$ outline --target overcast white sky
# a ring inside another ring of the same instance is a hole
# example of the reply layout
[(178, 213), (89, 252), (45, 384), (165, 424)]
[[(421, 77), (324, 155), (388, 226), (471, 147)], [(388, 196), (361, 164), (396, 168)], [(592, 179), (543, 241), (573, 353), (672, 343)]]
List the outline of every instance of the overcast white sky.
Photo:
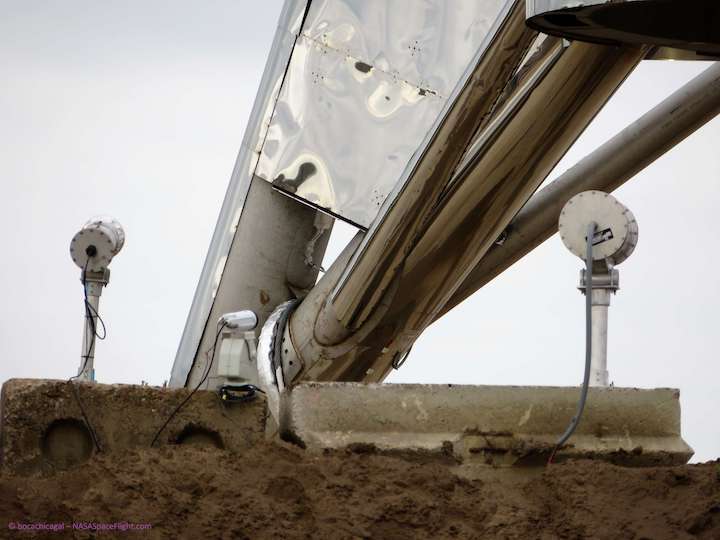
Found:
[[(281, 2), (195, 1), (0, 0), (0, 70), (0, 233), (3, 263), (0, 267), (0, 382), (13, 377), (65, 378), (77, 372), (84, 315), (79, 272), (68, 255), (69, 240), (88, 217), (107, 213), (119, 219), (127, 232), (126, 246), (112, 264), (112, 280), (101, 300), (101, 312), (108, 325), (108, 339), (98, 344), (96, 365), (98, 381), (161, 384), (168, 375), (273, 36)], [(634, 213), (640, 225), (640, 243), (634, 255), (620, 267), (622, 291), (614, 298), (610, 316), (609, 367), (616, 386), (680, 387), (685, 439), (696, 449), (696, 461), (720, 457), (720, 388), (718, 251), (714, 237), (720, 205), (720, 122), (717, 118), (615, 193)], [(390, 382), (443, 382), (488, 384), (578, 385), (583, 367), (583, 298), (576, 288), (581, 263), (554, 237), (429, 329), (420, 339), (404, 367), (389, 378)], [(554, 177), (708, 66), (704, 63), (645, 63), (637, 70), (558, 167)], [(353, 231), (337, 225), (328, 258), (337, 253)]]

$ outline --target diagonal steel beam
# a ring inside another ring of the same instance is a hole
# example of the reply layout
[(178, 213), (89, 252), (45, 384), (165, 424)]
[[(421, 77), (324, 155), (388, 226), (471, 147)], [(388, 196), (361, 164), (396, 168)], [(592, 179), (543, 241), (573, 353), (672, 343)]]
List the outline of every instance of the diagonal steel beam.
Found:
[(438, 315), (442, 316), (557, 232), (558, 217), (563, 206), (573, 195), (589, 190), (614, 191), (642, 170), (720, 113), (720, 62), (706, 70), (604, 144), (531, 198), (509, 225), (502, 245), (496, 245), (483, 257)]

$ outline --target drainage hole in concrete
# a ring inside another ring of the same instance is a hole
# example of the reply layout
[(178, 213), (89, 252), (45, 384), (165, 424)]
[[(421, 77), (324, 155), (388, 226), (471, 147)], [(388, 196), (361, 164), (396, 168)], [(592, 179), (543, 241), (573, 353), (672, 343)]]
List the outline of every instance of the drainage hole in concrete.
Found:
[(190, 424), (186, 426), (176, 439), (177, 444), (201, 446), (206, 447), (214, 447), (220, 449), (224, 449), (224, 444), (222, 439), (218, 432), (204, 427)]
[(78, 419), (69, 418), (56, 420), (50, 424), (44, 433), (41, 445), (41, 451), (44, 458), (60, 469), (67, 469), (87, 461), (93, 453), (92, 437), (86, 425)]

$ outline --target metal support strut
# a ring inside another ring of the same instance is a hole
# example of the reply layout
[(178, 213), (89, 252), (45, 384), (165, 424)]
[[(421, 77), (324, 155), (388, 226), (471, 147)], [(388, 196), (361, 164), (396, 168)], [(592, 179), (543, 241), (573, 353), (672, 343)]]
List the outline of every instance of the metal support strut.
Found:
[[(613, 269), (606, 273), (592, 274), (591, 293), (591, 348), (590, 387), (609, 387), (609, 373), (607, 369), (608, 312), (610, 304), (611, 294), (615, 294), (619, 288), (619, 273), (617, 269)], [(587, 273), (584, 268), (581, 272), (579, 288), (584, 295), (586, 290), (586, 277)]]
[(77, 379), (88, 381), (95, 381), (94, 356), (97, 333), (99, 302), (103, 287), (108, 284), (110, 272), (107, 268), (104, 271), (98, 272), (81, 271), (81, 280), (84, 286), (85, 302), (85, 323), (84, 327), (80, 366), (78, 370)]

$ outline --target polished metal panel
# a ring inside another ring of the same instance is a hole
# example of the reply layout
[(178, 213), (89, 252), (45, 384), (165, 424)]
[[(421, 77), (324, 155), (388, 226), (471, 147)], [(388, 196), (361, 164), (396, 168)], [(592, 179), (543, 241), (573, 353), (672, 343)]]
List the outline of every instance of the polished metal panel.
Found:
[(607, 44), (647, 44), (689, 50), (702, 54), (720, 56), (720, 2), (712, 0), (527, 0), (528, 24), (542, 32), (567, 38)]
[(506, 0), (392, 0), (313, 0), (303, 28), (303, 35), (353, 58), (366, 61), (374, 67), (418, 87), (423, 88), (445, 97), (449, 96), (501, 11)]
[[(440, 201), (435, 201), (391, 279), (392, 286), (385, 290), (375, 308), (344, 341), (323, 344), (319, 341), (329, 317), (317, 316), (314, 334), (317, 344), (302, 339), (300, 323), (292, 327), (294, 344), (300, 345), (302, 358), (323, 358), (318, 370), (309, 367), (300, 379), (360, 381), (369, 382), (381, 381), (391, 369), (394, 359), (406, 352), (418, 337), (436, 317), (507, 225), (623, 81), (647, 52), (644, 48), (614, 47), (574, 42), (563, 51), (550, 70), (506, 122), (496, 124), (491, 121), (484, 129), (497, 130), (477, 152)], [(363, 307), (376, 289), (374, 282), (353, 282), (353, 289), (341, 289), (332, 304), (348, 295), (353, 299), (361, 298)], [(386, 218), (396, 211), (408, 218), (407, 207), (396, 206)]]
[(354, 329), (360, 326), (374, 310), (385, 294), (420, 232), (425, 222), (456, 168), (475, 134), (488, 122), (497, 103), (538, 34), (526, 27), (524, 19), (524, 1), (507, 2), (486, 41), (476, 54), (445, 108), (406, 168), (391, 197), (386, 200), (379, 217), (372, 226), (332, 294), (330, 307), (336, 312), (332, 315), (348, 329)]
[(363, 228), (370, 226), (386, 198), (396, 186), (407, 164), (436, 120), (458, 82), (506, 4), (506, 0), (422, 0), (314, 0), (311, 4), (299, 38), (295, 46), (262, 149), (256, 173), (282, 191)]
[(341, 52), (301, 35), (296, 45), (265, 142), (258, 168), (258, 175), (271, 181), (276, 187), (362, 227), (367, 227), (372, 221), (386, 196), (402, 173), (406, 163), (441, 110), (445, 100), (381, 70), (375, 69)]
[[(479, 49), (440, 117), (426, 136), (420, 149), (406, 169), (393, 195), (386, 200), (381, 216), (361, 241), (360, 247), (344, 254), (333, 265), (292, 316), (290, 326), (293, 344), (305, 367), (304, 377), (338, 380), (346, 371), (348, 357), (361, 351), (356, 346), (369, 332), (374, 332), (392, 298), (394, 278), (404, 262), (476, 133), (491, 121), (493, 111), (516, 76), (538, 34), (525, 26), (525, 7), (522, 1), (507, 3), (483, 47)], [(382, 339), (375, 334), (376, 344), (382, 348)]]
[(306, 11), (307, 0), (286, 0), (280, 16), (276, 33), (265, 69), (218, 219), (174, 362), (169, 385), (176, 387), (184, 385), (195, 360), (225, 267), (240, 219), (272, 111), (289, 59)]

